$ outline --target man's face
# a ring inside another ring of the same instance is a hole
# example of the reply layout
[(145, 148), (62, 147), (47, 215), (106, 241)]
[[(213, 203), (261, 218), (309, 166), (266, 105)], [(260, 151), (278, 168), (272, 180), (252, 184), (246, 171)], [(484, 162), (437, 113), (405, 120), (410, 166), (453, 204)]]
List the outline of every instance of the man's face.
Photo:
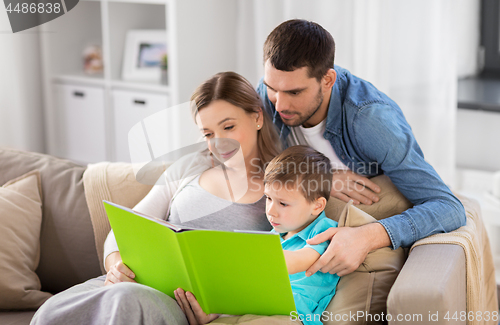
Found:
[(308, 67), (303, 67), (290, 72), (279, 70), (273, 67), (271, 63), (267, 59), (265, 66), (264, 82), (267, 87), (267, 91), (269, 99), (275, 106), (276, 110), (280, 115), (283, 122), (289, 126), (294, 126), (303, 125), (307, 121), (318, 111), (324, 100), (324, 96), (321, 82), (318, 82), (316, 78), (310, 78), (308, 75)]

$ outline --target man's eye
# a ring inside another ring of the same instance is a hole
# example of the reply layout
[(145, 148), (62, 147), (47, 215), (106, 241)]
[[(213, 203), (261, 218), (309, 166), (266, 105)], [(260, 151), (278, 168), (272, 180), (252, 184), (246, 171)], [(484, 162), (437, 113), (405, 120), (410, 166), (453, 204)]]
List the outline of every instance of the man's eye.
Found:
[(290, 92), (291, 95), (295, 96), (301, 93), (299, 92)]

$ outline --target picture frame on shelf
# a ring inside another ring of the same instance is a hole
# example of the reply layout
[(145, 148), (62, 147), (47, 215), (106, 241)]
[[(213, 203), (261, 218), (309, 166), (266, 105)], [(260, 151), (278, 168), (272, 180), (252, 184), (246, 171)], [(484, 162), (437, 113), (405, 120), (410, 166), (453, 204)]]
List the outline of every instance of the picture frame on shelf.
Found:
[(122, 79), (126, 81), (136, 81), (155, 82), (160, 83), (162, 71), (161, 73), (163, 59), (168, 53), (167, 35), (166, 30), (128, 30), (126, 38), (122, 71)]

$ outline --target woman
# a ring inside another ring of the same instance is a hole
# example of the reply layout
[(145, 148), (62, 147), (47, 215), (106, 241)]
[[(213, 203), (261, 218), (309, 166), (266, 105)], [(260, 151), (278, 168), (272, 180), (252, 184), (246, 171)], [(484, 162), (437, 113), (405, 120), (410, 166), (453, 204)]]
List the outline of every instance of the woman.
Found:
[[(216, 75), (199, 86), (191, 98), (193, 116), (207, 142), (209, 150), (186, 156), (165, 172), (166, 185), (156, 185), (144, 199), (135, 206), (134, 210), (160, 218), (167, 219), (173, 223), (196, 227), (223, 230), (245, 229), (250, 230), (271, 230), (265, 215), (265, 199), (263, 195), (263, 166), (280, 152), (278, 136), (273, 124), (262, 108), (262, 102), (250, 83), (238, 74), (231, 72), (225, 72)], [(123, 264), (112, 231), (105, 242), (105, 265), (107, 274), (71, 288), (49, 299), (37, 312), (32, 320), (31, 324), (140, 324), (188, 324), (186, 317), (174, 299), (154, 289), (135, 283), (133, 271)]]

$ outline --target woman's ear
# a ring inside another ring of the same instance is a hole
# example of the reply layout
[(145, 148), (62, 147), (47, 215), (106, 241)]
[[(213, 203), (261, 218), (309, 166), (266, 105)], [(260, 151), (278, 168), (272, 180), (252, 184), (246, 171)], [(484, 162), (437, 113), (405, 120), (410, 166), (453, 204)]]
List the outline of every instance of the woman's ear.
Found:
[(318, 215), (325, 209), (327, 201), (326, 198), (322, 197), (320, 197), (314, 201), (313, 215)]
[(259, 108), (259, 111), (254, 113), (255, 115), (255, 120), (257, 127), (257, 129), (261, 129), (263, 126), (263, 122), (264, 118), (263, 115), (263, 109), (261, 108)]

